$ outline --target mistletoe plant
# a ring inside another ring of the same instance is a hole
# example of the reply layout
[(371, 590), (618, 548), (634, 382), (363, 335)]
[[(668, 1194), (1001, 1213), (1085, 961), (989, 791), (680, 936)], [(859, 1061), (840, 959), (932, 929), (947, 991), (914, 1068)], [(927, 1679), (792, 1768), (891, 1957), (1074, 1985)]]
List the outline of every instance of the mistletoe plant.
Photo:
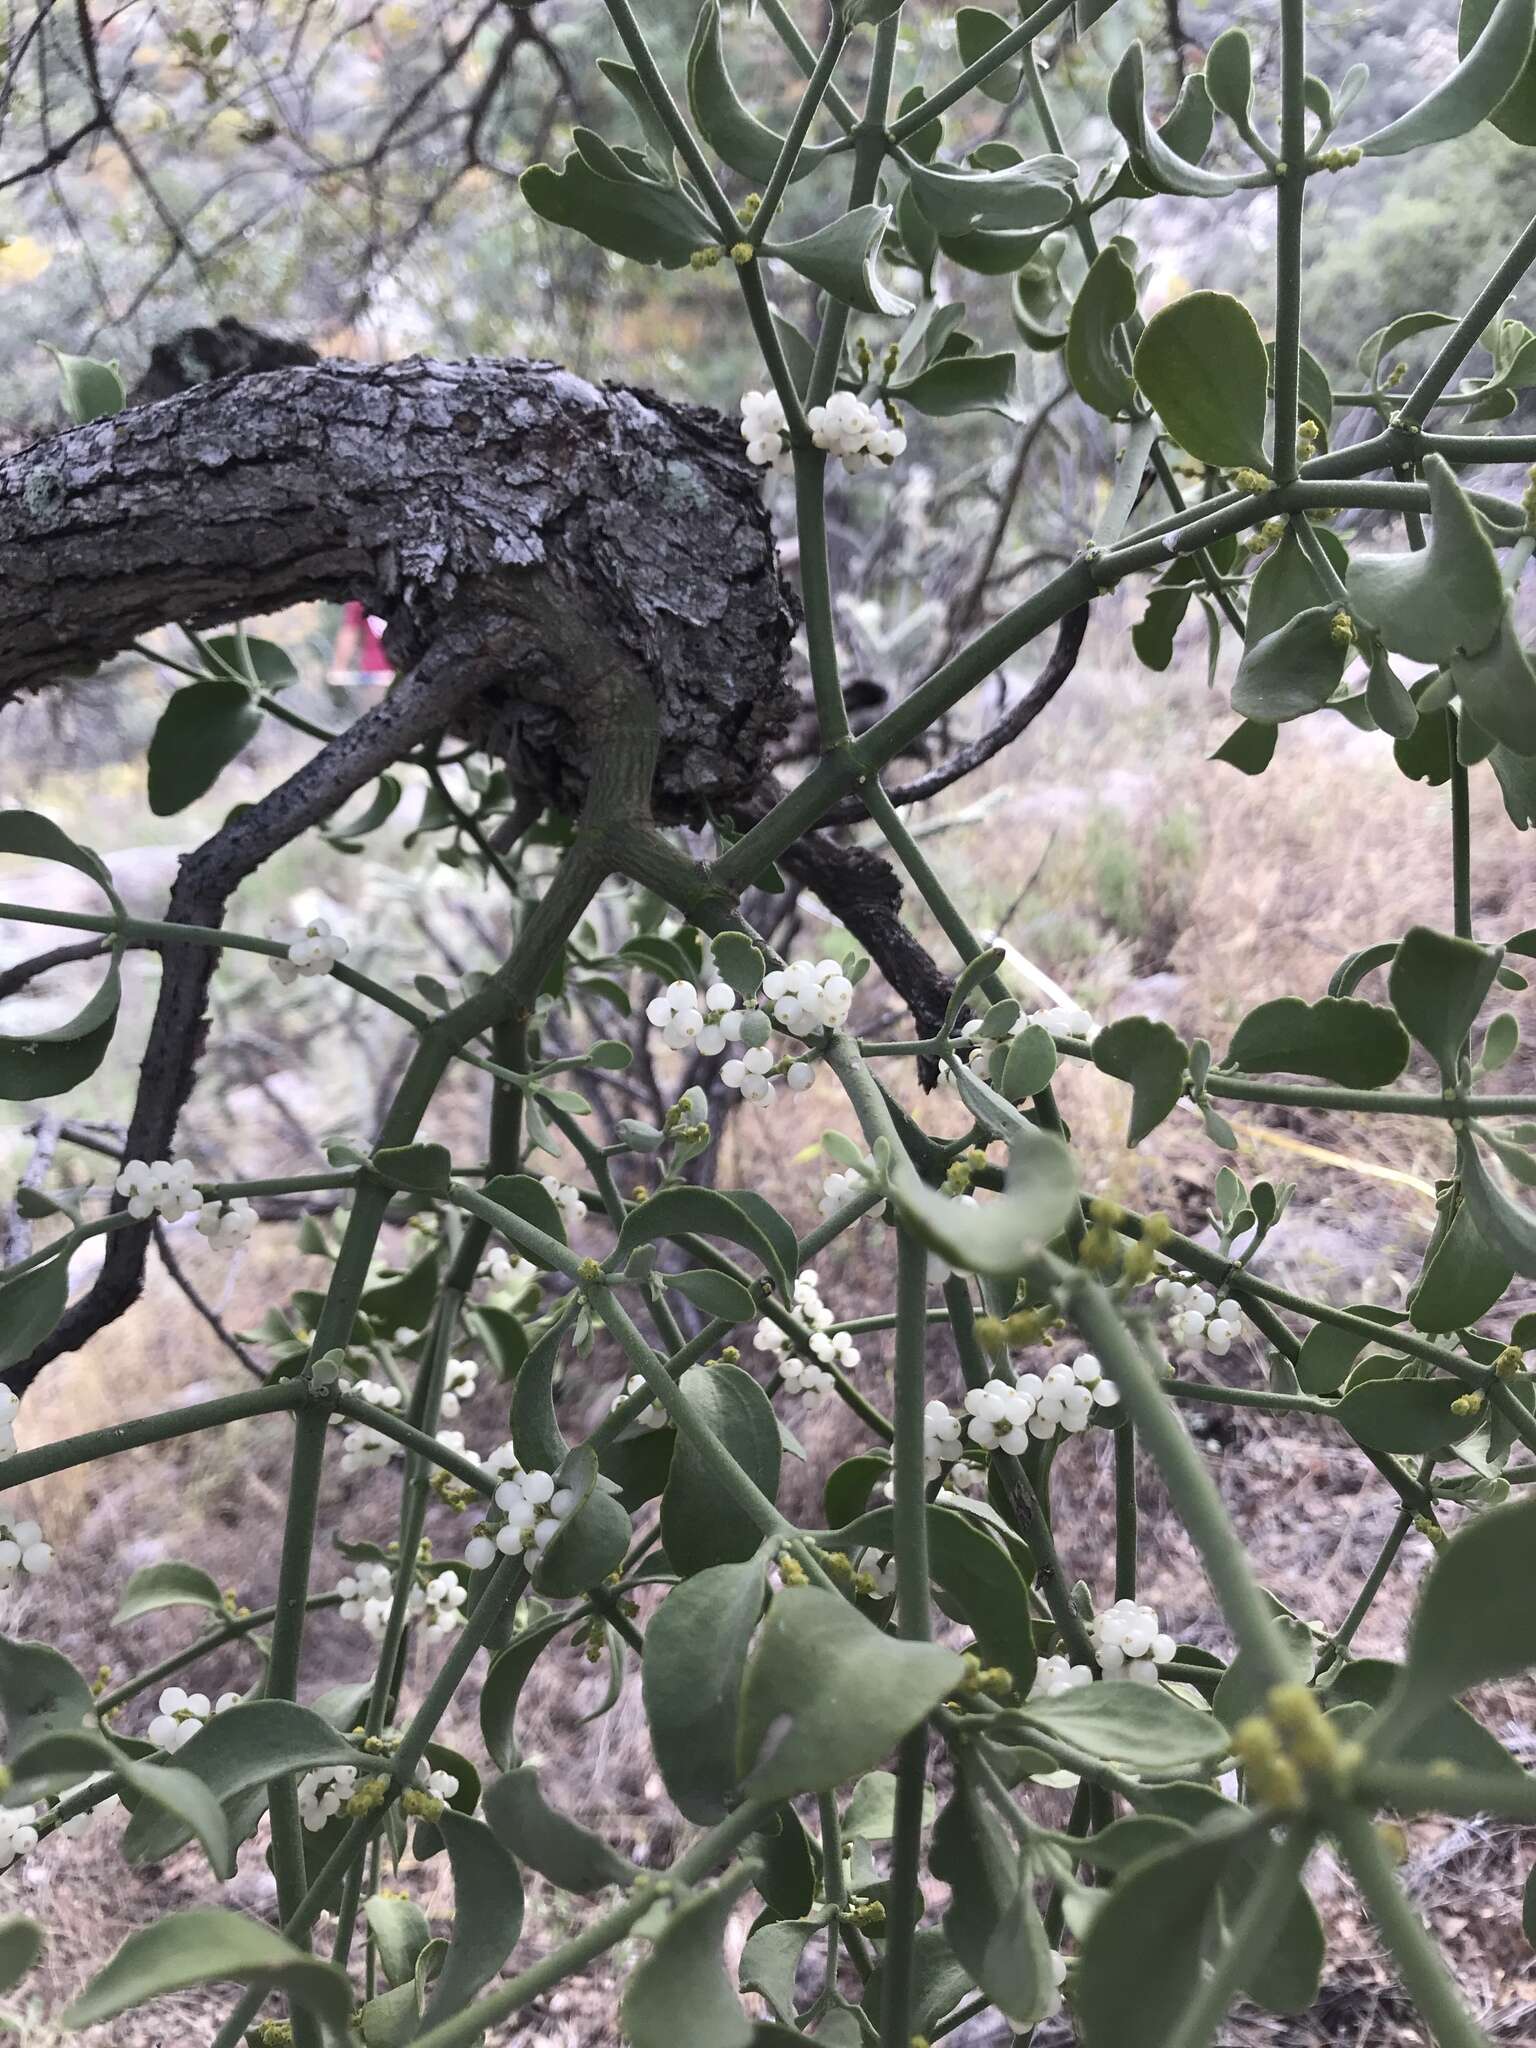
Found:
[[(268, 1315), (261, 1385), (6, 1457), (13, 1492), (111, 1455), (261, 1417), (291, 1438), (291, 1474), (272, 1604), (236, 1609), (196, 1565), (157, 1564), (128, 1581), (123, 1618), (179, 1603), (208, 1615), (191, 1646), (103, 1691), (40, 1642), (0, 1647), (9, 1862), (120, 1798), (130, 1867), (199, 1841), (216, 1879), (266, 1822), (278, 1925), (211, 1904), (136, 1931), (62, 2016), (79, 2028), (208, 1979), (243, 1987), (213, 2040), (469, 2048), (619, 1944), (637, 1942), (616, 2025), (639, 2048), (929, 2042), (990, 2010), (1023, 2035), (1058, 2011), (1088, 2048), (1202, 2048), (1240, 1998), (1289, 2014), (1314, 2001), (1326, 1952), (1306, 1870), (1324, 1840), (1348, 1868), (1430, 2036), (1450, 2048), (1485, 2038), (1396, 1874), (1386, 1815), (1536, 1816), (1536, 1782), (1459, 1701), (1536, 1663), (1536, 1394), (1507, 1296), (1536, 1270), (1536, 1098), (1495, 1091), (1535, 934), (1474, 932), (1468, 786), (1487, 768), (1517, 828), (1536, 818), (1536, 686), (1514, 600), (1533, 548), (1532, 437), (1496, 431), (1536, 376), (1536, 337), (1502, 312), (1536, 255), (1533, 221), (1460, 316), (1403, 308), (1358, 345), (1359, 382), (1340, 391), (1305, 340), (1306, 207), (1313, 180), (1494, 125), (1536, 141), (1532, 0), (1464, 0), (1459, 64), (1398, 119), (1372, 125), (1363, 73), (1312, 75), (1304, 0), (1279, 0), (1278, 91), (1256, 95), (1249, 34), (1229, 28), (1158, 124), (1134, 41), (1114, 68), (1100, 162), (1068, 158), (1041, 72), (1070, 0), (1049, 0), (1018, 23), (962, 8), (955, 76), (905, 81), (900, 0), (847, 0), (814, 51), (782, 0), (762, 10), (806, 84), (783, 135), (732, 84), (720, 7), (707, 0), (676, 89), (628, 0), (607, 0), (626, 61), (602, 61), (638, 127), (522, 177), (529, 206), (629, 261), (732, 278), (763, 362), (736, 435), (710, 415), (526, 365), (296, 366), (127, 407), (112, 366), (62, 359), (76, 427), (0, 467), (8, 689), (46, 684), (181, 619), (195, 651), (149, 750), (151, 807), (170, 813), (203, 792), (269, 715), (317, 737), (315, 758), (188, 859), (163, 921), (129, 914), (101, 860), (37, 812), (0, 816), (0, 851), (71, 868), (103, 892), (99, 914), (0, 905), (105, 957), (105, 979), (71, 1024), (0, 1041), (8, 1098), (66, 1097), (108, 1053), (125, 948), (155, 949), (163, 978), (128, 1140), (104, 1211), (62, 1185), (21, 1194), (47, 1239), (2, 1276), (3, 1359), (14, 1389), (133, 1303), (151, 1231), (180, 1216), (234, 1254), (277, 1198), (340, 1197), (345, 1227), (300, 1226), (330, 1278)], [(1335, 716), (1391, 745), (1404, 774), (1449, 790), (1448, 925), (1368, 937), (1321, 994), (1262, 1002), (1219, 1049), (1154, 1020), (1026, 1012), (902, 817), (944, 774), (886, 786), (881, 774), (1020, 649), (1055, 630), (1059, 688), (1095, 600), (1128, 584), (1146, 592), (1136, 649), (1159, 667), (1189, 606), (1240, 641), (1225, 762), (1257, 775), (1290, 720)], [(905, 452), (908, 414), (1012, 413), (1015, 356), (977, 347), (952, 288), (963, 270), (1009, 275), (1025, 345), (1052, 350), (1119, 444), (1101, 518), (1073, 560), (855, 737), (841, 684), (825, 507), (830, 464), (879, 479)], [(265, 955), (297, 1004), (338, 983), (401, 1034), (400, 1079), (373, 1139), (286, 1180), (228, 1181), (175, 1154), (212, 969)], [(1232, 1101), (1439, 1122), (1455, 1145), (1425, 1263), (1401, 1313), (1298, 1296), (1259, 1270), (1288, 1192), (1219, 1164)], [(235, 883), (371, 786), (344, 846), (379, 826), (414, 778), (461, 869), (507, 895), (511, 950), (457, 996), (425, 976), (410, 995), (348, 964), (346, 936), (317, 921), (253, 936), (221, 921)], [(1184, 1421), (1191, 1402), (1308, 1415), (1353, 1446), (1398, 1505), (1389, 1540), (1332, 1633), (1264, 1591)], [(559, 1810), (518, 1745), (518, 1698), (536, 1661), (574, 1647), (639, 1686), (660, 1782), (693, 1839), (657, 1872)], [(1213, 1146), (1215, 1245), (1086, 1192), (1051, 1091), (1064, 1060), (1125, 1084), (1133, 1147), (1188, 1101)], [(1193, 291), (1143, 318), (1136, 246), (1098, 216), (1274, 194), (1274, 339), (1224, 290)], [(817, 1226), (802, 1237), (761, 1194), (699, 1181), (721, 1089), (761, 1107), (828, 1074), (847, 1101)], [(360, 588), (386, 619), (400, 680), (344, 734), (320, 731), (284, 705), (289, 659), (230, 619)], [(1155, 1471), (1209, 1578), (1233, 1650), (1177, 1644), (1138, 1595), (1137, 1479)], [(790, 617), (758, 493), (763, 470), (790, 475), (819, 753), (788, 791), (764, 777), (761, 748), (784, 725)], [(1069, 1585), (1053, 1541), (1049, 1476), (1099, 1430), (1112, 1436), (1117, 1509), (1104, 1584)], [(826, 1477), (822, 1526), (798, 1526), (779, 1506), (784, 1406), (819, 1394), (846, 1402), (867, 1445)], [(320, 1478), (328, 1461), (400, 1471), (393, 1540), (345, 1534), (341, 1584), (312, 1590)], [(599, 1029), (638, 998), (676, 1096), (664, 1115), (588, 1136), (590, 1102), (634, 1051)], [(1414, 1530), (1436, 1546), (1400, 1664), (1354, 1656), (1354, 1637)], [(824, 1303), (813, 1260), (861, 1221), (890, 1309), (852, 1327)], [(786, 959), (770, 940), (783, 863), (859, 940)], [(519, 1959), (525, 1871), (595, 1904), (557, 1947)], [(408, 1847), (449, 1865), (457, 1909), (445, 1936), (383, 1880)], [(318, 1698), (303, 1684), (306, 1639), (334, 1626), (373, 1643), (370, 1674)], [(487, 1361), (511, 1382), (509, 1441), (478, 1451), (449, 1428)], [(950, 1089), (970, 1128), (942, 1140), (883, 1081), (903, 1059)], [(1022, 107), (1043, 151), (945, 140), (979, 95)], [(487, 1091), (486, 1143), (466, 1159), (431, 1136), (446, 1085)], [(879, 855), (894, 859), (954, 952), (946, 974), (895, 919)], [(917, 1022), (896, 1040), (860, 1035), (860, 976), (872, 958)], [(266, 1649), (248, 1694), (188, 1693), (203, 1659), (240, 1640)], [(44, 1573), (55, 1554), (37, 1523), (9, 1509), (0, 1569)], [(489, 1773), (437, 1740), (445, 1714), (474, 1687)], [(856, 1380), (863, 1331), (894, 1332), (891, 1412)], [(584, 1358), (610, 1361), (616, 1396), (585, 1435), (572, 1397)], [(0, 1926), (6, 1980), (22, 1979), (44, 1937), (19, 1914)], [(811, 337), (772, 303), (790, 275), (820, 294)], [(611, 946), (594, 905), (633, 884), (634, 930)], [(410, 1221), (414, 1259), (381, 1275), (381, 1230)], [(70, 1259), (101, 1237), (101, 1277), (71, 1304)], [(1077, 32), (1114, 36), (1113, 9), (1078, 0)], [(958, 1413), (933, 1388), (955, 1359), (968, 1389)], [(430, 1645), (426, 1690), (408, 1684), (410, 1639)], [(144, 1694), (159, 1705), (140, 1736), (118, 1714)], [(1262, 1383), (1220, 1380), (1238, 1344)], [(723, 1937), (751, 1919), (733, 1984)]]

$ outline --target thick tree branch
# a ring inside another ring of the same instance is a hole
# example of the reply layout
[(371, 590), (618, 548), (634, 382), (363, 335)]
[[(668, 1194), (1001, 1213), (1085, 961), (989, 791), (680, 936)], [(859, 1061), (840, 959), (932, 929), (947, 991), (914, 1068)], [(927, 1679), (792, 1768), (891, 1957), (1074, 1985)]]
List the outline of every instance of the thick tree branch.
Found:
[(601, 390), (549, 364), (414, 361), (380, 367), (333, 362), (214, 382), (67, 432), (0, 463), (0, 702), (104, 659), (170, 620), (205, 626), (318, 598), (362, 598), (390, 620), (386, 641), (401, 668), (414, 665), (449, 636), (485, 673), (478, 701), (460, 712), (462, 734), (507, 759), (513, 782), (570, 811), (585, 795), (593, 703), (617, 664), (639, 666), (659, 710), (658, 815), (689, 815), (752, 784), (765, 742), (783, 731), (794, 706), (783, 673), (792, 623), (757, 482), (731, 427), (717, 415), (618, 387)]

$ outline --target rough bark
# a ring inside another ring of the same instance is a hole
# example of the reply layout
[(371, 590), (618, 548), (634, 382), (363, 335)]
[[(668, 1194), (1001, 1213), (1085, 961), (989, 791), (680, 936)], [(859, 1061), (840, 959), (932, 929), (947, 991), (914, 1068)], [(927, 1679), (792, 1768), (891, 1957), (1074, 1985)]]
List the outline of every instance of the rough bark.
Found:
[(219, 380), (69, 431), (0, 462), (0, 702), (101, 660), (170, 620), (207, 626), (317, 598), (362, 600), (389, 620), (385, 643), (401, 669), (418, 667), (449, 641), (490, 678), (456, 714), (455, 731), (505, 757), (517, 786), (569, 810), (585, 795), (593, 733), (613, 679), (641, 671), (655, 699), (661, 736), (655, 798), (660, 817), (688, 817), (753, 785), (766, 743), (784, 731), (795, 702), (783, 675), (793, 620), (757, 483), (730, 425), (714, 413), (619, 387), (600, 389), (547, 363), (411, 361), (382, 366), (332, 362)]

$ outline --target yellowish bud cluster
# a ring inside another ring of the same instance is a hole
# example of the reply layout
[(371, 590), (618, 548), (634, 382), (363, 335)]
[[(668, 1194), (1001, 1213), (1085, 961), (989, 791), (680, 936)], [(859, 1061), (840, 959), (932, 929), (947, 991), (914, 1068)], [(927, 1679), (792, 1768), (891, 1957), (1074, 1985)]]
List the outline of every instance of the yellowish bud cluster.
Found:
[(1382, 389), (1394, 389), (1402, 383), (1408, 374), (1408, 366), (1405, 360), (1399, 360), (1382, 380)]
[(1299, 420), (1296, 442), (1298, 457), (1304, 461), (1314, 453), (1319, 434), (1319, 426), (1315, 419), (1307, 417)]
[(983, 1315), (975, 1320), (973, 1327), (978, 1342), (985, 1353), (990, 1357), (999, 1358), (1005, 1353), (1008, 1346), (1008, 1325), (1000, 1318), (990, 1315)]
[(1172, 1226), (1167, 1216), (1158, 1211), (1145, 1219), (1140, 1238), (1129, 1245), (1124, 1253), (1122, 1272), (1129, 1285), (1140, 1285), (1153, 1278), (1156, 1272), (1161, 1251), (1173, 1235)]
[(388, 1776), (380, 1775), (363, 1780), (346, 1802), (343, 1809), (351, 1818), (359, 1818), (380, 1810), (387, 1799), (392, 1782)]
[(1342, 1741), (1328, 1721), (1314, 1691), (1303, 1684), (1291, 1683), (1273, 1687), (1266, 1698), (1266, 1712), (1244, 1718), (1233, 1732), (1232, 1752), (1245, 1771), (1251, 1793), (1259, 1804), (1283, 1812), (1301, 1811), (1314, 1791), (1343, 1792), (1362, 1754), (1359, 1744)]
[(880, 1901), (855, 1897), (851, 1899), (844, 1915), (847, 1921), (864, 1932), (877, 1935), (884, 1929), (886, 1922), (885, 1906)]
[(1251, 555), (1258, 555), (1264, 553), (1277, 544), (1284, 534), (1285, 521), (1277, 518), (1269, 520), (1245, 538), (1242, 544), (1245, 552)]
[(882, 365), (883, 376), (887, 378), (894, 374), (899, 364), (900, 354), (899, 344), (893, 341), (889, 346), (885, 354)]
[(1518, 1377), (1524, 1370), (1524, 1353), (1516, 1346), (1512, 1344), (1504, 1347), (1494, 1360), (1494, 1371), (1502, 1381)]
[(1117, 1228), (1123, 1213), (1117, 1204), (1099, 1198), (1089, 1205), (1090, 1225), (1078, 1249), (1078, 1263), (1091, 1271), (1107, 1271), (1119, 1263), (1121, 1251)]
[(248, 2038), (259, 2048), (289, 2048), (294, 2039), (293, 2024), (287, 2020), (265, 2019), (256, 2023)]
[(444, 1802), (439, 1798), (419, 1788), (413, 1787), (407, 1789), (402, 1796), (401, 1805), (403, 1812), (411, 1817), (427, 1821), (437, 1821), (444, 1809)]
[(1273, 479), (1265, 473), (1256, 469), (1244, 466), (1237, 468), (1230, 472), (1230, 478), (1234, 488), (1254, 494), (1265, 492), (1273, 488)]
[(1341, 608), (1333, 616), (1330, 622), (1330, 638), (1335, 646), (1348, 647), (1355, 643), (1356, 635), (1354, 623), (1348, 611)]
[(1357, 144), (1343, 147), (1332, 147), (1320, 153), (1315, 160), (1319, 167), (1331, 173), (1335, 173), (1356, 166), (1362, 159), (1362, 149)]
[(733, 246), (730, 253), (733, 261), (738, 267), (745, 267), (755, 260), (756, 252), (754, 245), (746, 241), (741, 241)]
[(809, 1583), (807, 1574), (799, 1562), (793, 1555), (786, 1552), (780, 1555), (778, 1565), (781, 1581), (786, 1586), (803, 1586)]
[(750, 225), (760, 210), (762, 203), (761, 194), (751, 193), (746, 197), (738, 211), (738, 217), (745, 225)]
[(1463, 1416), (1476, 1415), (1485, 1405), (1485, 1397), (1481, 1392), (1473, 1390), (1466, 1393), (1454, 1400), (1451, 1405), (1452, 1415)]
[(701, 272), (716, 267), (722, 260), (725, 251), (718, 245), (710, 245), (690, 252), (690, 268), (696, 272)]
[(969, 1160), (963, 1157), (953, 1161), (946, 1171), (944, 1187), (947, 1194), (957, 1196), (966, 1193), (972, 1185), (974, 1170)]
[(1443, 1546), (1446, 1540), (1445, 1533), (1433, 1516), (1420, 1514), (1414, 1517), (1413, 1528), (1436, 1548)]

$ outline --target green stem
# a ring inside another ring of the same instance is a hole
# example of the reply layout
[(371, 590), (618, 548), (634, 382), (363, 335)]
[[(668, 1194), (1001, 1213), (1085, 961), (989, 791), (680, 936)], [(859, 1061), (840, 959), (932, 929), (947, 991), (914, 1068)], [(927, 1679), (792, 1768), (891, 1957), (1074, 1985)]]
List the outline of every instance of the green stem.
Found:
[(1470, 939), (1474, 936), (1471, 889), (1471, 847), (1470, 780), (1468, 771), (1458, 754), (1458, 717), (1448, 708), (1444, 714), (1451, 767), (1450, 781), (1452, 816), (1453, 926), (1456, 936)]
[(302, 1380), (288, 1380), (129, 1422), (113, 1424), (0, 1459), (0, 1493), (111, 1455), (194, 1434), (233, 1422), (301, 1407), (315, 1396)]
[(1134, 1423), (1127, 1419), (1114, 1432), (1115, 1514), (1115, 1557), (1114, 1590), (1116, 1600), (1137, 1598), (1138, 1514), (1136, 1487), (1136, 1444)]
[(841, 10), (833, 8), (828, 32), (808, 83), (801, 96), (763, 194), (758, 211), (744, 237), (754, 249), (760, 246), (794, 173), (813, 119), (831, 87), (832, 78), (848, 37)]
[(1273, 1945), (1294, 1888), (1310, 1855), (1318, 1830), (1314, 1823), (1298, 1820), (1279, 1841), (1268, 1841), (1261, 1852), (1258, 1871), (1231, 1923), (1224, 1944), (1179, 2021), (1167, 2037), (1167, 2048), (1207, 2048), (1260, 1960)]
[(1000, 66), (1025, 49), (1038, 36), (1068, 10), (1073, 0), (1048, 0), (983, 55), (924, 100), (921, 106), (891, 124), (888, 136), (893, 144), (905, 143), (925, 125), (982, 84)]
[(1306, 188), (1306, 0), (1281, 0), (1281, 167), (1277, 173), (1276, 324), (1273, 365), (1275, 391), (1272, 472), (1282, 485), (1296, 478), (1299, 407), (1300, 334), (1303, 286), (1303, 230)]
[(1404, 1985), (1438, 2048), (1488, 2048), (1487, 2038), (1468, 2013), (1435, 1942), (1422, 1923), (1400, 1885), (1391, 1859), (1369, 1813), (1352, 1806), (1341, 1806), (1330, 1818), (1330, 1828), (1378, 1929), (1396, 1963)]

